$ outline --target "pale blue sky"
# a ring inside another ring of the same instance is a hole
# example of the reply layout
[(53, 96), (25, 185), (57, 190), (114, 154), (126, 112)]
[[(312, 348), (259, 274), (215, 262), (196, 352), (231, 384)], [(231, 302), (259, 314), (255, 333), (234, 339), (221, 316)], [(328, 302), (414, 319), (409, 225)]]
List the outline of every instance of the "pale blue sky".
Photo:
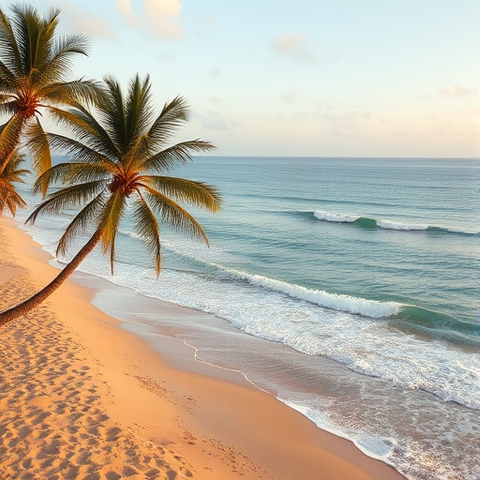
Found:
[[(480, 0), (474, 0), (65, 0), (35, 0), (34, 4), (43, 12), (52, 5), (61, 9), (61, 26), (66, 30), (86, 33), (91, 39), (90, 57), (76, 63), (75, 74), (91, 77), (113, 74), (125, 84), (135, 73), (150, 74), (159, 108), (178, 94), (184, 95), (191, 105), (191, 121), (182, 131), (182, 138), (202, 137), (216, 144), (220, 155), (480, 157)], [(12, 2), (0, 0), (3, 9)]]

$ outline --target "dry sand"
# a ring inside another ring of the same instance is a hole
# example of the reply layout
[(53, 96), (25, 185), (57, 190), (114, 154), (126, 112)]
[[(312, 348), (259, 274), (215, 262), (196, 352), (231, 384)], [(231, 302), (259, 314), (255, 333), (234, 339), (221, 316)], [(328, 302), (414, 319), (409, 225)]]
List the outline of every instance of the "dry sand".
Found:
[[(92, 291), (68, 281), (36, 310), (0, 329), (0, 479), (177, 479), (234, 479), (321, 480), (399, 479), (404, 478), (384, 464), (365, 456), (349, 442), (322, 431), (305, 418), (270, 396), (253, 388), (241, 375), (204, 366), (196, 362), (194, 372), (188, 369), (194, 353), (177, 340), (165, 339), (165, 349), (174, 350), (177, 358), (185, 358), (182, 369), (173, 368), (142, 339), (121, 329), (118, 321), (102, 313), (91, 304)], [(0, 310), (19, 302), (46, 284), (58, 271), (47, 263), (51, 258), (9, 219), (2, 218), (0, 222)]]

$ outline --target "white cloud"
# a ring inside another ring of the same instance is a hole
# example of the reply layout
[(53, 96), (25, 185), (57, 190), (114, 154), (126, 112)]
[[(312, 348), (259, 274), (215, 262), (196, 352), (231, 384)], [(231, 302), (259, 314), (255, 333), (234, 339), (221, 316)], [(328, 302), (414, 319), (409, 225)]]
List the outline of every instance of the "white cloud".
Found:
[(144, 0), (146, 14), (150, 16), (154, 16), (162, 18), (176, 18), (179, 16), (182, 6), (179, 0)]
[(64, 31), (86, 34), (89, 38), (100, 38), (113, 39), (115, 36), (113, 29), (108, 19), (94, 13), (90, 10), (84, 7), (80, 7), (68, 0), (45, 1), (45, 6), (52, 6), (60, 10), (60, 19), (59, 26)]
[(117, 9), (127, 23), (136, 25), (141, 28), (144, 28), (155, 36), (166, 39), (178, 39), (183, 37), (183, 29), (178, 21), (182, 8), (181, 0), (143, 0), (140, 12), (138, 12), (132, 8), (131, 0), (117, 0)]
[(286, 91), (282, 92), (281, 96), (283, 101), (286, 103), (293, 103), (295, 102), (297, 98), (296, 93), (290, 90), (288, 91)]
[(195, 115), (200, 119), (201, 125), (205, 128), (213, 130), (228, 130), (232, 127), (240, 126), (237, 122), (229, 116), (220, 111), (214, 111), (208, 110), (205, 115)]
[(328, 131), (331, 135), (342, 137), (356, 137), (363, 134), (363, 127), (365, 122), (371, 120), (371, 114), (367, 111), (362, 111), (355, 109), (347, 111), (331, 110), (315, 112), (315, 117), (319, 120), (321, 124), (327, 127)]
[(314, 55), (311, 52), (308, 47), (308, 37), (304, 35), (283, 35), (275, 39), (273, 43), (273, 49), (278, 54), (289, 57), (297, 61), (310, 62), (315, 61)]
[(131, 11), (131, 0), (117, 0), (117, 8), (121, 14), (129, 14)]
[(216, 66), (214, 66), (208, 71), (207, 76), (213, 78), (219, 78), (221, 77), (221, 73), (219, 68)]
[(173, 39), (183, 38), (183, 29), (177, 20), (180, 15), (182, 5), (179, 0), (144, 0), (147, 23), (151, 31), (162, 38)]
[(94, 15), (82, 8), (75, 17), (72, 23), (78, 30), (90, 37), (112, 39), (116, 37), (113, 30), (109, 23), (102, 17)]
[(446, 98), (450, 98), (461, 97), (469, 95), (475, 95), (479, 93), (479, 89), (475, 87), (468, 87), (456, 84), (458, 85), (448, 88), (442, 88), (437, 92), (439, 96)]

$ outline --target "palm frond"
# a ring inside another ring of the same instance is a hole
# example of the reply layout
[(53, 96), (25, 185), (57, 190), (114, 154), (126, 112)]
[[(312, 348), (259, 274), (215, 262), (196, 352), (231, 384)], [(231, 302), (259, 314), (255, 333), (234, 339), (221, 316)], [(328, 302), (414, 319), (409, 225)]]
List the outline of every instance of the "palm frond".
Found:
[(165, 147), (168, 142), (175, 134), (179, 127), (183, 125), (188, 119), (188, 105), (185, 99), (179, 96), (170, 102), (165, 104), (160, 114), (153, 123), (148, 133), (148, 137), (152, 144), (153, 148)]
[(37, 71), (45, 57), (45, 52), (48, 47), (48, 38), (45, 38), (43, 33), (46, 21), (41, 19), (35, 9), (29, 6), (21, 6), (15, 5), (11, 7), (13, 12), (12, 25), (15, 33), (20, 54), (21, 64), (21, 71), (14, 72), (19, 76), (22, 75), (27, 76), (32, 72)]
[(51, 214), (57, 215), (66, 209), (80, 206), (85, 203), (91, 201), (91, 198), (99, 194), (105, 187), (104, 182), (100, 181), (95, 181), (66, 187), (47, 196), (45, 200), (37, 207), (34, 210), (27, 219), (26, 223), (34, 224), (40, 215)]
[(18, 115), (14, 115), (4, 124), (0, 128), (0, 174), (2, 173), (9, 161), (12, 154), (19, 142), (24, 124), (24, 120)]
[(71, 73), (72, 60), (72, 56), (78, 54), (87, 56), (87, 51), (89, 43), (87, 37), (82, 34), (73, 34), (68, 36), (58, 37), (57, 39), (50, 49), (50, 55), (47, 61), (43, 64), (42, 79), (43, 83), (53, 83), (62, 81), (64, 79), (65, 75)]
[[(2, 104), (7, 104), (11, 102), (13, 98), (14, 97), (10, 94), (4, 93), (0, 93), (0, 106), (4, 105)], [(2, 110), (2, 112), (9, 112), (12, 110), (10, 109), (6, 110)], [(0, 81), (0, 88), (1, 86), (1, 79)], [(0, 63), (1, 65), (1, 61)]]
[(10, 160), (3, 171), (0, 175), (0, 217), (6, 208), (8, 208), (14, 217), (18, 207), (25, 208), (28, 206), (24, 199), (19, 194), (16, 190), (14, 183), (25, 183), (22, 177), (30, 172), (25, 169), (21, 169), (20, 166), (25, 160), (25, 156), (17, 151), (15, 151)]
[(64, 72), (56, 71), (57, 75), (52, 75), (53, 72), (48, 72), (48, 68), (57, 45), (58, 34), (56, 34), (60, 10), (56, 9), (51, 10), (48, 17), (42, 19), (34, 8), (27, 7), (25, 16), (28, 20), (31, 43), (30, 50), (30, 63), (25, 65), (26, 72), (28, 72), (31, 83), (37, 87), (60, 79), (70, 72), (70, 68), (66, 66)]
[(31, 171), (26, 169), (18, 169), (20, 170), (15, 170), (9, 173), (9, 177), (10, 177), (12, 182), (19, 183), (26, 183), (24, 179), (22, 177), (26, 175), (31, 173)]
[[(32, 139), (27, 143), (32, 157), (34, 170), (36, 171), (38, 175), (42, 175), (46, 171), (52, 166), (52, 161), (49, 141), (47, 135), (44, 130), (38, 119), (35, 119), (35, 121), (30, 123), (27, 128), (27, 136)], [(39, 187), (43, 196), (45, 196), (48, 188), (48, 182), (44, 182)]]
[(8, 18), (0, 8), (0, 50), (2, 53), (2, 65), (4, 61), (5, 70), (2, 67), (2, 78), (5, 73), (10, 72), (5, 78), (10, 80), (12, 84), (14, 79), (12, 76), (17, 75), (21, 72), (21, 60), (19, 48), (15, 36), (12, 26)]
[(20, 168), (20, 165), (25, 162), (25, 155), (16, 150), (11, 157), (9, 162), (0, 176), (4, 181), (21, 183), (25, 183), (22, 177), (27, 174), (31, 173), (29, 170)]
[(149, 176), (148, 178), (153, 188), (165, 195), (178, 201), (186, 203), (215, 212), (219, 210), (221, 201), (220, 194), (216, 188), (203, 182), (194, 181), (176, 177), (162, 176)]
[(51, 105), (68, 105), (77, 106), (79, 101), (86, 104), (97, 105), (100, 101), (99, 96), (104, 94), (102, 84), (96, 81), (79, 79), (67, 82), (47, 83), (42, 87), (38, 89), (37, 95), (41, 98), (43, 103), (47, 102), (50, 104), (42, 106), (47, 108)]
[(118, 157), (119, 152), (116, 146), (112, 141), (108, 133), (104, 128), (86, 108), (78, 104), (75, 109), (65, 110), (52, 107), (49, 108), (50, 115), (57, 124), (64, 127), (69, 130), (74, 138), (69, 140), (81, 142), (90, 148), (95, 150), (105, 156), (112, 159)]
[(146, 171), (153, 172), (163, 172), (168, 171), (179, 164), (186, 164), (192, 158), (191, 156), (193, 152), (206, 152), (216, 148), (214, 145), (207, 141), (197, 140), (185, 141), (169, 147), (152, 156), (144, 162), (140, 167)]
[[(13, 92), (15, 89), (15, 83), (16, 77), (5, 64), (3, 61), (0, 61), (0, 86), (3, 91), (8, 92)], [(1, 46), (0, 49), (1, 52)]]
[(106, 203), (107, 195), (105, 191), (103, 191), (86, 205), (75, 217), (70, 223), (59, 241), (56, 252), (56, 256), (65, 256), (68, 249), (71, 243), (79, 233), (84, 232), (89, 225), (96, 222), (95, 221), (99, 216)]
[(130, 82), (128, 94), (125, 102), (126, 134), (130, 144), (148, 132), (148, 127), (151, 122), (152, 113), (151, 102), (151, 88), (148, 74), (142, 83), (138, 75)]
[(80, 183), (103, 182), (105, 187), (110, 180), (111, 182), (112, 175), (107, 171), (103, 165), (87, 163), (67, 163), (66, 162), (55, 165), (37, 178), (33, 187), (33, 192), (37, 193), (45, 183), (52, 185), (61, 184), (65, 186)]
[[(70, 157), (72, 162), (97, 164), (102, 165), (107, 170), (113, 170), (116, 168), (115, 163), (104, 156), (96, 150), (87, 146), (82, 143), (68, 137), (62, 135), (47, 133), (46, 137), (50, 146), (50, 149), (54, 150), (60, 154), (64, 154)], [(36, 141), (42, 142), (42, 137), (31, 136), (28, 145), (30, 149), (36, 148)]]
[(21, 129), (23, 126), (23, 121), (18, 115), (14, 115), (4, 124), (0, 126), (0, 150), (7, 148), (7, 146), (11, 141), (15, 141), (16, 137), (21, 133)]
[(103, 103), (99, 107), (101, 118), (105, 126), (106, 131), (110, 137), (116, 148), (122, 154), (126, 152), (129, 146), (130, 140), (127, 136), (126, 125), (125, 103), (121, 87), (113, 77), (108, 76), (103, 78), (108, 90), (108, 94), (104, 96)]
[(126, 200), (122, 194), (118, 193), (111, 195), (100, 217), (99, 228), (101, 228), (103, 232), (102, 239), (102, 244), (104, 253), (110, 252), (111, 270), (113, 274), (113, 267), (115, 255), (115, 243), (120, 223), (124, 213)]
[(24, 200), (18, 193), (12, 183), (8, 181), (4, 181), (4, 179), (0, 177), (0, 216), (2, 216), (6, 208), (8, 208), (12, 215), (15, 216), (18, 207), (22, 208), (26, 208), (28, 205)]
[(190, 233), (192, 237), (203, 239), (207, 245), (209, 244), (208, 239), (203, 229), (199, 223), (193, 216), (177, 203), (164, 195), (152, 189), (147, 188), (148, 193), (146, 194), (145, 199), (159, 218), (171, 225), (174, 229), (186, 231)]
[(136, 170), (141, 169), (141, 166), (150, 155), (151, 147), (149, 140), (146, 134), (138, 136), (132, 141), (128, 150), (122, 158), (122, 162), (126, 168), (132, 168)]
[(10, 101), (6, 101), (1, 104), (0, 105), (0, 114), (5, 114), (13, 116), (17, 114), (17, 104), (15, 99)]
[(155, 215), (142, 196), (133, 204), (133, 217), (135, 230), (146, 245), (149, 251), (152, 255), (154, 259), (156, 267), (156, 274), (159, 275), (161, 268), (161, 250), (159, 224)]

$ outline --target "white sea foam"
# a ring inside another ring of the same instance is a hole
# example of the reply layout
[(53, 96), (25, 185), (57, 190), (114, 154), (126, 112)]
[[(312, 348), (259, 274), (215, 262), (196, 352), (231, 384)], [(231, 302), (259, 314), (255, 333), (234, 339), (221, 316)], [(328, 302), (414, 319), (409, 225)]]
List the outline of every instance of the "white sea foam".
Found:
[[(385, 219), (381, 219), (377, 220), (372, 218), (371, 221), (376, 223), (379, 228), (386, 229), (410, 231), (419, 231), (428, 229), (428, 225), (414, 224)], [(315, 211), (314, 216), (318, 219), (324, 221), (336, 223), (353, 223), (362, 218), (360, 215), (346, 214), (340, 214), (323, 211)]]
[(314, 211), (314, 215), (317, 219), (329, 222), (340, 223), (352, 223), (356, 221), (359, 217), (359, 216), (344, 214), (336, 214), (328, 212), (322, 211)]
[(429, 229), (427, 225), (423, 225), (409, 224), (395, 221), (387, 220), (378, 220), (377, 223), (378, 227), (385, 229), (401, 230), (410, 231), (420, 231)]
[(300, 286), (258, 275), (254, 275), (216, 265), (222, 271), (228, 274), (233, 278), (238, 280), (247, 281), (249, 284), (270, 290), (283, 293), (293, 298), (303, 300), (324, 307), (340, 311), (353, 313), (375, 318), (380, 318), (387, 317), (398, 314), (401, 308), (400, 304), (393, 302), (382, 302), (355, 297), (347, 295), (335, 294), (320, 290), (313, 290)]
[(370, 436), (363, 436), (355, 440), (355, 445), (366, 454), (371, 457), (381, 460), (386, 461), (392, 453), (394, 446), (398, 444), (397, 440), (390, 438), (385, 438)]
[[(446, 227), (437, 226), (437, 227), (421, 224), (409, 223), (385, 219), (370, 219), (365, 216), (364, 220), (370, 220), (371, 224), (375, 225), (379, 228), (387, 230), (408, 231), (418, 231), (435, 230), (447, 233), (467, 235), (473, 235), (480, 236), (480, 231), (477, 229), (470, 229)], [(354, 223), (362, 218), (361, 216), (357, 216), (345, 214), (337, 214), (325, 212), (315, 212), (314, 215), (317, 219), (328, 222), (337, 223)]]
[(327, 406), (322, 410), (310, 408), (302, 405), (297, 404), (291, 401), (279, 399), (291, 408), (297, 411), (306, 417), (314, 423), (320, 428), (336, 435), (340, 437), (345, 438), (353, 442), (362, 452), (371, 457), (390, 464), (388, 460), (398, 442), (392, 438), (383, 438), (378, 436), (366, 435), (357, 436), (345, 434), (345, 431), (339, 428), (334, 421), (330, 420)]

